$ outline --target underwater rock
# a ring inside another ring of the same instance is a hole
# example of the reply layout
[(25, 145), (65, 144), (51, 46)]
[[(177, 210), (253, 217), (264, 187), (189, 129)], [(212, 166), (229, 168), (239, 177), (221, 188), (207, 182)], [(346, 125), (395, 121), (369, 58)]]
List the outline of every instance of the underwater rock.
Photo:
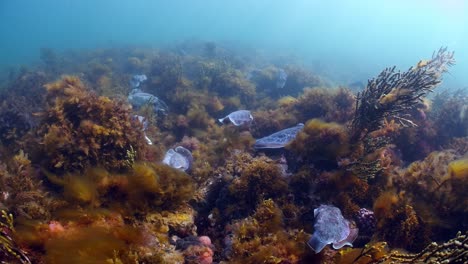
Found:
[(257, 140), (256, 141), (253, 147), (256, 149), (270, 149), (283, 148), (283, 147), (294, 139), (299, 131), (304, 127), (304, 123), (300, 123), (296, 125), (296, 126), (279, 131), (268, 136)]
[(285, 86), (287, 79), (288, 75), (287, 74), (283, 69), (279, 69), (278, 72), (276, 83), (276, 87), (279, 89), (281, 89)]
[(167, 151), (163, 160), (163, 163), (172, 167), (179, 170), (185, 171), (189, 170), (192, 165), (193, 159), (193, 157), (190, 151), (183, 147), (179, 146), (174, 149), (170, 149)]
[(310, 239), (307, 243), (317, 254), (328, 244), (333, 244), (333, 249), (339, 249), (346, 245), (352, 246), (352, 243), (356, 238), (358, 234), (358, 229), (350, 226), (350, 222), (343, 217), (339, 208), (328, 205), (322, 205), (314, 210), (315, 221), (314, 226), (315, 231)]
[(185, 250), (189, 248), (191, 246), (197, 245), (201, 245), (211, 247), (212, 245), (211, 239), (207, 236), (200, 236), (198, 237), (196, 236), (191, 235), (184, 238), (177, 238), (177, 237), (173, 240), (175, 240), (174, 244), (175, 244), (177, 250)]
[(147, 80), (147, 76), (144, 74), (140, 75), (134, 75), (130, 81), (130, 84), (134, 89), (139, 87), (141, 83)]
[(223, 122), (227, 119), (236, 126), (246, 125), (250, 124), (253, 120), (253, 116), (252, 116), (250, 111), (246, 110), (239, 110), (234, 112), (233, 112), (226, 116), (226, 117), (218, 119), (220, 123), (225, 123)]
[(165, 102), (160, 99), (157, 97), (151, 94), (143, 92), (141, 89), (134, 89), (129, 93), (128, 100), (134, 108), (139, 108), (146, 104), (153, 104), (154, 110), (154, 111), (158, 113), (167, 114), (168, 110), (168, 107)]
[(148, 122), (146, 118), (142, 116), (138, 115), (134, 115), (133, 117), (134, 119), (139, 121), (143, 126), (143, 128), (142, 130), (144, 134), (145, 139), (148, 145), (152, 145), (153, 144), (151, 140), (151, 139), (148, 138), (145, 131), (147, 130), (148, 126)]
[(370, 210), (365, 208), (360, 208), (355, 217), (356, 223), (360, 231), (360, 235), (372, 235), (376, 228), (377, 222), (373, 211)]

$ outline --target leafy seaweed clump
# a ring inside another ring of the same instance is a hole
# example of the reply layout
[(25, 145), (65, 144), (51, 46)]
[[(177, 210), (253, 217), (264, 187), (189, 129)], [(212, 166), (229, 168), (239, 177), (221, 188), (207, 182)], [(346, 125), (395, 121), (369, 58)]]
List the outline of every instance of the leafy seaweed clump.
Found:
[(38, 129), (41, 136), (40, 145), (43, 152), (43, 161), (48, 169), (58, 173), (80, 170), (81, 171), (88, 167), (100, 165), (110, 170), (121, 170), (131, 168), (132, 158), (129, 153), (139, 153), (145, 146), (141, 125), (132, 120), (131, 109), (125, 102), (111, 99), (107, 97), (99, 96), (89, 91), (77, 77), (65, 76), (61, 80), (45, 85), (47, 92), (47, 101), (46, 116)]

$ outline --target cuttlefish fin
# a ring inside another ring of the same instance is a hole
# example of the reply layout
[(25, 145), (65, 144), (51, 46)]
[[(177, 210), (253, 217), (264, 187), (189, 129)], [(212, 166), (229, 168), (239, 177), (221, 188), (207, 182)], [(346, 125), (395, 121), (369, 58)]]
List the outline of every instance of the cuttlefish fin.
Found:
[(343, 247), (344, 246), (353, 246), (352, 243), (357, 238), (358, 234), (358, 228), (350, 228), (350, 232), (348, 236), (343, 240), (338, 242), (334, 242), (333, 244), (333, 248), (335, 249), (339, 249)]
[(220, 123), (224, 123), (224, 120), (229, 116), (226, 116), (226, 117), (218, 119), (218, 120)]
[(315, 253), (318, 253), (328, 244), (322, 241), (316, 236), (312, 235), (312, 236), (307, 243), (307, 244), (311, 249), (315, 251)]
[(166, 154), (162, 162), (163, 163), (168, 165), (169, 164), (170, 164), (171, 159), (176, 153), (173, 149), (169, 149), (166, 153)]
[(313, 213), (314, 211), (314, 218), (316, 218), (318, 213), (318, 208), (317, 208), (315, 209), (314, 209)]
[(234, 120), (230, 119), (231, 123), (235, 125), (235, 126), (239, 126), (242, 124)]
[(145, 132), (144, 133), (144, 137), (148, 145), (153, 145), (153, 141), (152, 143), (151, 139), (148, 138)]

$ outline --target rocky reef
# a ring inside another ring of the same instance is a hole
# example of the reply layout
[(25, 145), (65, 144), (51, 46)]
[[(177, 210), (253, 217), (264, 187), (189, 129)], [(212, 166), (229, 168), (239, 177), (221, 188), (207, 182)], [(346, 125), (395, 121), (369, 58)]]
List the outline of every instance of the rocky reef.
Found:
[[(41, 64), (13, 73), (0, 92), (0, 230), (0, 259), (7, 263), (388, 263), (467, 263), (467, 224), (468, 141), (466, 92), (438, 91), (443, 75), (454, 63), (454, 54), (443, 48), (403, 73), (392, 67), (386, 68), (358, 94), (345, 87), (334, 87), (311, 70), (287, 61), (282, 63), (258, 54), (243, 54), (213, 42), (188, 42), (168, 48), (121, 48), (59, 53), (47, 48), (40, 51)], [(128, 97), (136, 87), (150, 99), (133, 106)], [(330, 208), (338, 217), (324, 217), (322, 208)], [(270, 142), (259, 147), (259, 139), (274, 135)], [(342, 228), (336, 228), (329, 219), (340, 219)], [(165, 110), (155, 111), (155, 97)], [(332, 237), (323, 235), (323, 230), (337, 231)], [(287, 128), (298, 128), (292, 133), (281, 133)], [(183, 155), (166, 156), (183, 149)], [(134, 75), (145, 80), (135, 84)]]

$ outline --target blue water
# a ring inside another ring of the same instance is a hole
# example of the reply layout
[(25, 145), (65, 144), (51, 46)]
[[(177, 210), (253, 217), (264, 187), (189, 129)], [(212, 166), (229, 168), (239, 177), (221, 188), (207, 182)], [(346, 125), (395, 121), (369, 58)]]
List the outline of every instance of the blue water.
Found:
[(468, 3), (462, 0), (372, 1), (331, 0), (325, 1), (301, 0), (235, 0), (173, 0), (169, 1), (143, 0), (122, 1), (116, 0), (0, 0), (0, 68), (32, 63), (39, 60), (39, 48), (46, 47), (61, 50), (104, 47), (117, 47), (125, 45), (140, 45), (161, 46), (193, 38), (221, 42), (261, 50), (266, 53), (294, 56), (317, 72), (328, 76), (338, 84), (370, 79), (385, 67), (395, 65), (405, 70), (420, 60), (429, 58), (434, 50), (447, 45), (450, 50), (454, 50), (457, 64), (445, 78), (445, 85), (457, 88), (465, 87), (468, 82)]

